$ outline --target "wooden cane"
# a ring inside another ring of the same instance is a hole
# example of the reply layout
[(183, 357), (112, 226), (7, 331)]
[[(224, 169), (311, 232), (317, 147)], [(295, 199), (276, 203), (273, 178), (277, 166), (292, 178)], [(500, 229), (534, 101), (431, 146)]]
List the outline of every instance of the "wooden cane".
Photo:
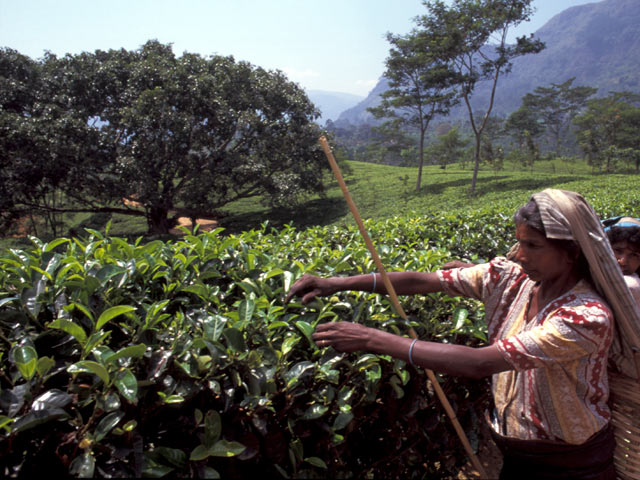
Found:
[[(349, 192), (340, 170), (337, 164), (325, 137), (321, 136), (319, 140), (346, 201), (356, 222), (360, 232), (380, 274), (394, 308), (401, 318), (408, 322), (408, 318), (401, 305), (398, 299), (394, 288), (391, 282), (376, 250), (366, 230), (357, 208)], [(428, 377), (432, 384), (437, 395), (452, 423), (464, 447), (474, 466), (482, 478), (487, 478), (487, 475), (481, 463), (473, 451), (465, 433), (461, 426), (453, 409), (438, 381), (433, 371), (429, 369), (425, 369)], [(418, 338), (417, 334), (413, 328), (409, 325), (409, 334), (411, 338)]]

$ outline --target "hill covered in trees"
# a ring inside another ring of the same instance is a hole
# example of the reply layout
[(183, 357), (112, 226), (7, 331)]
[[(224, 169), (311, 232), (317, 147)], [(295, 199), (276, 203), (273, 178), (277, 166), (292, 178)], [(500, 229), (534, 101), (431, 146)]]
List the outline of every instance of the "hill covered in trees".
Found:
[[(637, 27), (640, 22), (640, 3), (636, 0), (606, 0), (599, 2), (568, 8), (549, 21), (533, 35), (545, 42), (547, 48), (535, 55), (528, 55), (514, 60), (512, 72), (499, 80), (494, 114), (505, 116), (519, 108), (523, 96), (537, 87), (563, 82), (575, 76), (574, 84), (598, 88), (598, 96), (606, 96), (612, 91), (625, 91), (640, 92), (640, 32)], [(354, 107), (343, 112), (334, 123), (338, 126), (376, 122), (367, 109), (379, 104), (379, 95), (387, 89), (387, 81), (383, 76), (366, 99)], [(479, 83), (475, 94), (480, 104), (489, 93), (490, 86)], [(451, 118), (460, 117), (465, 112), (460, 108), (452, 111)]]

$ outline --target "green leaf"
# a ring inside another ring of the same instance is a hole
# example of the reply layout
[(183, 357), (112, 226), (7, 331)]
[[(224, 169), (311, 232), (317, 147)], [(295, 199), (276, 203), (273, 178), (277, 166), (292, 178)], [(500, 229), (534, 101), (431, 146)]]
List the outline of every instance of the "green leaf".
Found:
[(69, 373), (76, 373), (85, 372), (92, 373), (98, 376), (104, 383), (108, 385), (110, 381), (110, 376), (106, 368), (102, 365), (94, 361), (86, 360), (76, 362), (76, 363), (66, 368)]
[(209, 457), (210, 455), (209, 450), (210, 449), (203, 445), (199, 445), (191, 452), (189, 460), (194, 461), (200, 461), (205, 459)]
[(90, 352), (100, 345), (103, 342), (111, 335), (110, 331), (105, 332), (99, 331), (90, 335), (83, 349), (86, 354)]
[(12, 432), (11, 431), (11, 424), (13, 423), (14, 419), (11, 418), (4, 415), (0, 415), (0, 428), (6, 429), (4, 430), (8, 433)]
[(217, 411), (213, 410), (209, 410), (206, 414), (204, 420), (204, 427), (205, 431), (204, 446), (211, 447), (218, 441), (221, 434), (222, 428), (221, 422), (222, 423), (220, 415)]
[(75, 308), (79, 310), (83, 313), (90, 319), (93, 324), (94, 320), (94, 319), (92, 314), (86, 306), (76, 302), (74, 302), (70, 304), (68, 308), (72, 309)]
[(336, 417), (333, 426), (334, 430), (340, 430), (345, 427), (353, 420), (354, 416), (351, 412), (340, 412)]
[(279, 268), (276, 268), (271, 270), (264, 275), (264, 278), (265, 280), (270, 278), (274, 276), (283, 274), (284, 272), (283, 270)]
[(138, 358), (143, 357), (148, 347), (144, 344), (139, 344), (137, 345), (133, 345), (123, 348), (117, 352), (110, 356), (104, 361), (109, 365), (114, 365), (118, 359), (123, 358)]
[(243, 333), (239, 330), (235, 328), (226, 328), (222, 333), (227, 341), (228, 346), (233, 352), (238, 353), (245, 352), (247, 349), (243, 336)]
[(246, 448), (245, 446), (238, 442), (232, 441), (230, 442), (223, 439), (216, 442), (214, 446), (208, 450), (211, 456), (222, 457), (230, 457), (238, 455), (242, 453)]
[(326, 464), (323, 460), (318, 457), (309, 457), (304, 459), (304, 461), (316, 467), (320, 468), (327, 469), (327, 465)]
[(7, 303), (8, 303), (12, 301), (18, 300), (21, 298), (17, 296), (12, 296), (14, 297), (7, 297), (0, 299), (0, 307), (1, 307)]
[(18, 346), (13, 353), (13, 359), (22, 377), (29, 381), (33, 377), (36, 372), (38, 356), (36, 350), (30, 346)]
[(285, 355), (290, 352), (295, 345), (300, 341), (300, 337), (297, 335), (290, 335), (286, 337), (282, 343), (281, 350), (282, 354)]
[(238, 308), (239, 320), (242, 321), (249, 321), (252, 319), (253, 313), (255, 309), (255, 302), (252, 298), (247, 298), (242, 300), (239, 304)]
[(97, 330), (101, 329), (105, 324), (114, 318), (118, 316), (135, 310), (135, 307), (126, 305), (120, 305), (111, 307), (106, 310), (101, 314), (96, 323), (95, 328)]
[(216, 342), (218, 341), (225, 327), (227, 322), (226, 318), (220, 315), (214, 315), (206, 318), (203, 322), (203, 328), (206, 338), (211, 341)]
[(94, 474), (95, 466), (95, 460), (94, 456), (90, 453), (86, 453), (75, 458), (71, 464), (69, 470), (69, 475), (80, 478), (93, 478)]
[(112, 412), (103, 417), (97, 426), (94, 432), (95, 437), (95, 441), (98, 442), (104, 438), (121, 420), (125, 416), (124, 412)]
[(328, 411), (329, 407), (324, 405), (318, 404), (313, 404), (307, 408), (302, 417), (305, 420), (313, 420), (317, 419), (321, 417)]
[(295, 324), (299, 330), (303, 333), (310, 345), (315, 345), (312, 339), (312, 334), (314, 330), (313, 326), (307, 322), (302, 320), (300, 320), (295, 322)]
[(469, 313), (466, 309), (462, 308), (457, 308), (453, 315), (453, 320), (455, 324), (454, 330), (456, 331), (462, 328), (469, 314)]
[(36, 371), (40, 377), (44, 377), (50, 370), (54, 365), (55, 367), (55, 362), (52, 358), (48, 357), (42, 357), (37, 360)]
[(48, 328), (59, 329), (71, 335), (83, 346), (84, 346), (87, 340), (87, 336), (85, 332), (81, 326), (71, 321), (63, 318), (59, 318), (49, 323)]
[(124, 369), (126, 370), (119, 371), (114, 382), (115, 386), (116, 386), (123, 397), (132, 403), (136, 403), (138, 389), (137, 380), (134, 374), (128, 369)]
[(44, 252), (48, 252), (54, 249), (58, 246), (65, 243), (70, 243), (69, 239), (65, 238), (58, 238), (44, 245), (43, 250)]

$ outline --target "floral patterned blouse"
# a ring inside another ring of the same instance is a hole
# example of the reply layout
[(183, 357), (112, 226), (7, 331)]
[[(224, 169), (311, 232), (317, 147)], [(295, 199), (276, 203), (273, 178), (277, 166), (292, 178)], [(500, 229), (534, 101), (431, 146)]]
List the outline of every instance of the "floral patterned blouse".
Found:
[(444, 290), (448, 295), (470, 297), (484, 302), (490, 343), (496, 343), (501, 353), (513, 369), (493, 375), (492, 388), (495, 404), (493, 428), (503, 436), (525, 440), (541, 440), (562, 441), (572, 444), (582, 444), (609, 423), (611, 414), (607, 404), (609, 394), (607, 374), (607, 359), (613, 333), (613, 314), (605, 302), (586, 281), (582, 280), (570, 290), (548, 304), (528, 323), (525, 317), (535, 283), (526, 275), (518, 264), (499, 257), (488, 263), (468, 268), (437, 271)]

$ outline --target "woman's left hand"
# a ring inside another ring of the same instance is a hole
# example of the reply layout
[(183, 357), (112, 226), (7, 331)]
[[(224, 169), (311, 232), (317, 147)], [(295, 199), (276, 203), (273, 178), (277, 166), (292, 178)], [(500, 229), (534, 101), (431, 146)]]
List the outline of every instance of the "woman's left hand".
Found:
[(315, 343), (322, 348), (331, 346), (338, 351), (350, 353), (360, 350), (367, 350), (368, 341), (375, 330), (356, 323), (346, 322), (334, 322), (318, 325), (312, 336)]

